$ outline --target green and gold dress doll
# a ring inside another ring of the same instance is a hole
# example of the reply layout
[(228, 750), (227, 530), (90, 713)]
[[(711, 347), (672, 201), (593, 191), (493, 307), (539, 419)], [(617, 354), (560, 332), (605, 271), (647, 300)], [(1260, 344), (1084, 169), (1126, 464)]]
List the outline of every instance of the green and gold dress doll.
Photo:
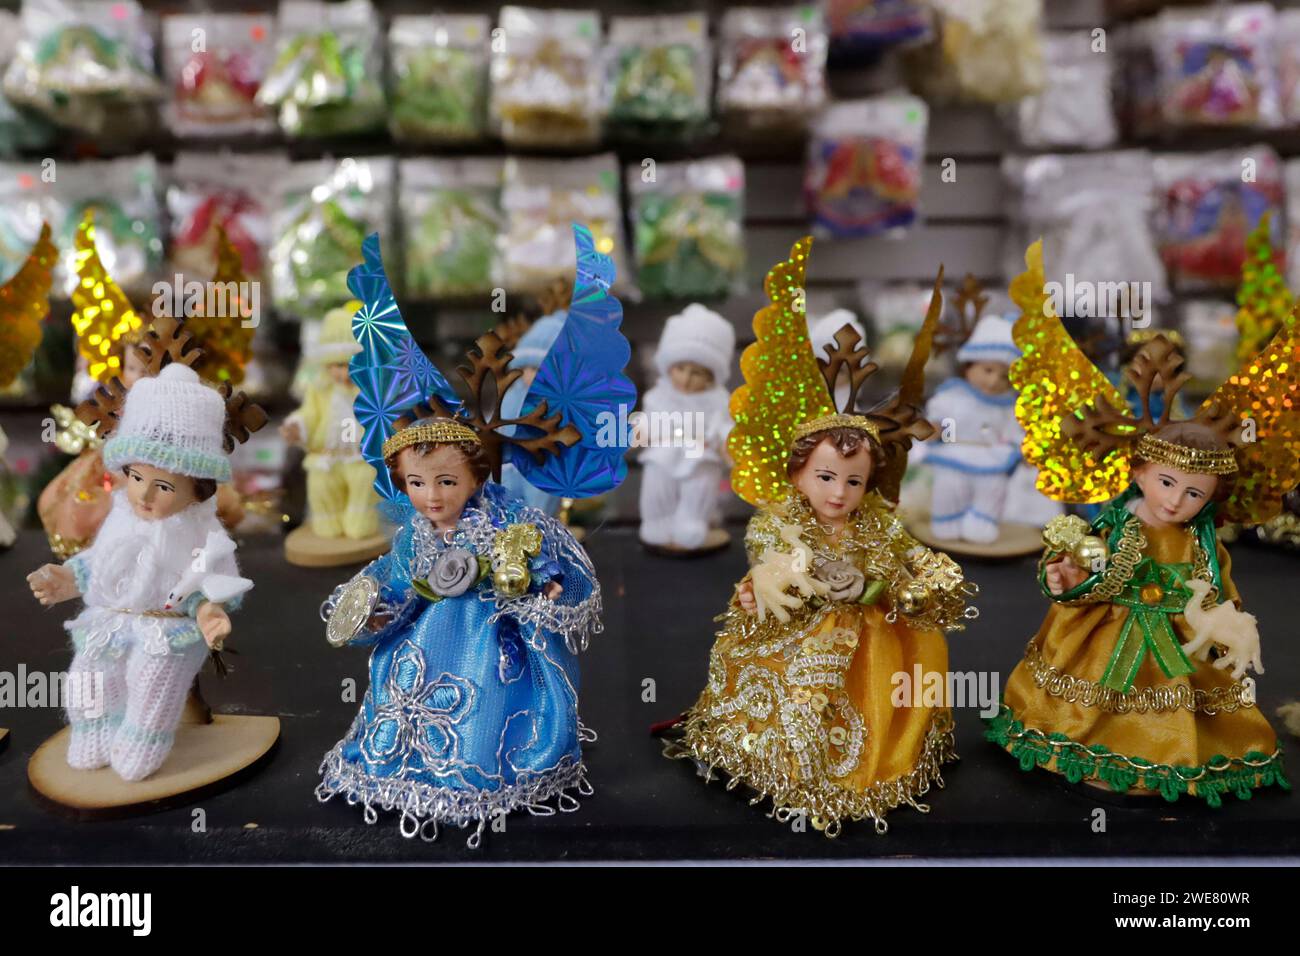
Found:
[(1300, 478), (1300, 340), (1294, 327), (1274, 337), (1184, 421), (1173, 420), (1174, 398), (1188, 377), (1174, 342), (1159, 334), (1148, 340), (1127, 370), (1142, 403), (1137, 413), (1070, 339), (1044, 292), (1041, 242), (1026, 253), (1027, 271), (1012, 283), (1011, 293), (1022, 312), (1013, 334), (1024, 355), (1011, 369), (1027, 460), (1038, 468), (1038, 489), (1061, 502), (1109, 502), (1088, 527), (1081, 518), (1059, 517), (1045, 531), (1038, 583), (1052, 605), (1006, 685), (1000, 713), (990, 721), (987, 737), (1017, 758), (1023, 770), (1043, 769), (1122, 792), (1200, 797), (1217, 807), (1226, 793), (1247, 799), (1257, 787), (1288, 787), (1276, 735), (1257, 705), (1251, 669), (1262, 673), (1256, 620), (1242, 611), (1227, 552), (1216, 536), (1216, 521), (1267, 521)]
[[(671, 730), (665, 755), (695, 760), (708, 780), (715, 769), (756, 792), (753, 802), (771, 799), (775, 819), (785, 822), (800, 814), (813, 827), (835, 837), (846, 820), (871, 819), (883, 833), (887, 811), (905, 804), (926, 811), (920, 799), (933, 785), (942, 786), (941, 765), (956, 759), (948, 704), (898, 695), (897, 675), (947, 673), (945, 630), (959, 630), (975, 612), (964, 604), (975, 591), (952, 559), (924, 548), (905, 532), (892, 510), (910, 444), (936, 431), (918, 412), (925, 362), (940, 306), (938, 288), (898, 395), (874, 412), (853, 415), (855, 395), (876, 368), (850, 324), (839, 330), (824, 359), (815, 358), (803, 310), (804, 273), (811, 240), (805, 237), (766, 277), (769, 304), (754, 317), (756, 340), (741, 357), (745, 383), (732, 396), (732, 485), (742, 498), (758, 507), (745, 536), (751, 571), (738, 584), (711, 652), (705, 689)], [(833, 399), (841, 375), (849, 380), (841, 410)]]

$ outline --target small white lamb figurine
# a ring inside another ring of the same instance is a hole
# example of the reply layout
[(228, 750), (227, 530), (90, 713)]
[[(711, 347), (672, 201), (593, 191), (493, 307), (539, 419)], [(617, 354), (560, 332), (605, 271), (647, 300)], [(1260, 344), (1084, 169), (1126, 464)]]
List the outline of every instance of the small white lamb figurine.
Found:
[(1194, 632), (1195, 638), (1183, 645), (1184, 652), (1201, 660), (1207, 660), (1211, 647), (1215, 644), (1225, 645), (1228, 651), (1214, 662), (1215, 669), (1233, 668), (1232, 675), (1235, 680), (1240, 680), (1249, 668), (1264, 674), (1256, 616), (1239, 610), (1229, 601), (1206, 610), (1201, 605), (1210, 589), (1210, 583), (1193, 577), (1185, 582), (1192, 594), (1184, 611), (1185, 619)]
[[(781, 552), (771, 548), (766, 549), (752, 569), (750, 574), (759, 620), (764, 620), (768, 609), (781, 622), (787, 622), (791, 619), (787, 609), (799, 607), (805, 598), (818, 594), (823, 595), (829, 592), (830, 586), (812, 577), (813, 554), (810, 548), (800, 539), (801, 530), (797, 524), (781, 524), (780, 537), (791, 546), (791, 552)], [(801, 597), (786, 594), (786, 588), (794, 587)]]
[(194, 560), (179, 582), (170, 592), (164, 605), (164, 610), (171, 610), (183, 603), (188, 596), (199, 590), (211, 602), (224, 603), (250, 590), (254, 583), (248, 578), (211, 572), (210, 568), (216, 567), (222, 558), (235, 553), (236, 545), (227, 535), (216, 532), (209, 532), (204, 547), (196, 553)]

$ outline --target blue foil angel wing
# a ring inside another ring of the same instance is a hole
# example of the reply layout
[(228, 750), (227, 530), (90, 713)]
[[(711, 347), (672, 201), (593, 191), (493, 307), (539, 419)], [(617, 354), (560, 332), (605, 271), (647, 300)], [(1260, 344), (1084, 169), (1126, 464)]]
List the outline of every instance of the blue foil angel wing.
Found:
[(393, 422), (429, 397), (437, 397), (450, 412), (459, 413), (462, 403), (450, 385), (422, 352), (404, 321), (384, 271), (377, 232), (365, 238), (362, 249), (364, 262), (348, 272), (348, 287), (363, 304), (353, 318), (352, 331), (362, 350), (349, 361), (350, 376), (360, 390), (354, 402), (354, 415), (364, 431), (361, 446), (363, 457), (377, 470), (375, 488), (385, 500), (401, 498), (383, 462), (382, 445), (394, 432)]
[(561, 413), (563, 424), (577, 427), (583, 440), (555, 455), (547, 455), (539, 462), (514, 444), (507, 447), (508, 458), (530, 484), (542, 491), (564, 497), (583, 498), (603, 494), (618, 486), (626, 476), (625, 456), (630, 443), (628, 419), (637, 401), (635, 386), (623, 372), (630, 358), (630, 345), (620, 330), (623, 308), (609, 290), (616, 276), (613, 259), (596, 251), (590, 230), (576, 222), (573, 227), (577, 249), (577, 268), (571, 305), (562, 331), (542, 363), (522, 405), (526, 414), (545, 399), (549, 414)]

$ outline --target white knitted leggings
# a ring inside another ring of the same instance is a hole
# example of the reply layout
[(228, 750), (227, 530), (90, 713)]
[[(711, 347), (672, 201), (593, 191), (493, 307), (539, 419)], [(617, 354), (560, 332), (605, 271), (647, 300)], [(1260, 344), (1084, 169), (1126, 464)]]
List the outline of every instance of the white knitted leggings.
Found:
[(703, 545), (717, 510), (722, 469), (720, 465), (703, 464), (685, 479), (674, 478), (669, 468), (648, 463), (644, 468), (640, 496), (641, 523), (640, 536), (648, 544), (664, 546), (669, 545), (690, 549)]
[[(206, 645), (200, 642), (164, 655), (149, 654), (136, 644), (122, 657), (101, 655), (89, 660), (84, 653), (75, 654), (69, 672), (83, 675), (81, 686), (103, 686), (102, 701), (87, 700), (84, 695), (68, 702), (67, 713), (72, 732), (68, 755), (69, 765), (83, 770), (111, 766), (124, 780), (142, 780), (157, 770), (169, 755), (188, 691), (206, 656)], [(103, 677), (91, 680), (97, 671)]]

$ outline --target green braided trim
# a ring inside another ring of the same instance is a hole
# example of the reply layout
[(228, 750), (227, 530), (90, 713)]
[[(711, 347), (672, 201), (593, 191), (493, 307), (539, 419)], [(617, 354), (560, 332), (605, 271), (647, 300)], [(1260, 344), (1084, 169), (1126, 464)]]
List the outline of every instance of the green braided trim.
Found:
[(1134, 787), (1157, 791), (1170, 803), (1192, 790), (1211, 807), (1220, 807), (1224, 793), (1233, 793), (1240, 799), (1249, 799), (1253, 789), (1271, 785), (1290, 791), (1291, 785), (1284, 774), (1282, 748), (1271, 754), (1253, 751), (1237, 759), (1218, 754), (1201, 766), (1175, 766), (1160, 764), (1114, 752), (1100, 745), (1086, 746), (1058, 733), (1046, 734), (1039, 730), (1026, 729), (1004, 702), (997, 716), (987, 719), (986, 739), (1001, 746), (1018, 759), (1023, 771), (1044, 767), (1063, 775), (1071, 783), (1095, 779), (1105, 782), (1115, 791), (1123, 793)]
[(168, 443), (138, 436), (112, 436), (105, 442), (102, 452), (106, 468), (113, 469), (133, 463), (149, 464), (167, 471), (196, 478), (207, 478), (227, 483), (231, 478), (231, 468), (229, 460), (223, 455), (213, 455), (182, 448)]

